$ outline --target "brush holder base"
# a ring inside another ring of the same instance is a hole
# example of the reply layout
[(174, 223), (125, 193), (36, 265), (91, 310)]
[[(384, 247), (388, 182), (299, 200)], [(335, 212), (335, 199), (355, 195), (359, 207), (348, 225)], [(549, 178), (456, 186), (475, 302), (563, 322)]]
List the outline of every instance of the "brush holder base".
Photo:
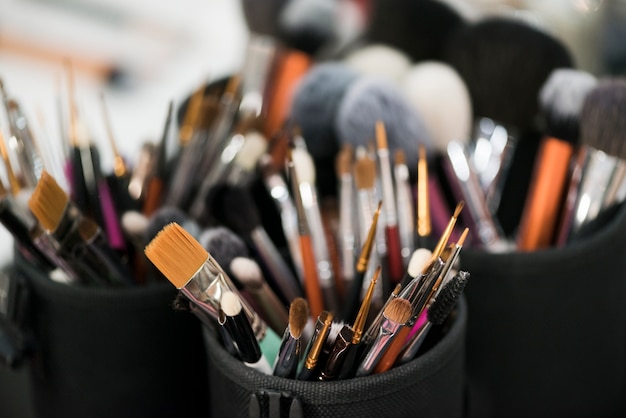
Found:
[(471, 278), (465, 290), (468, 307), (467, 347), (468, 413), (469, 417), (551, 417), (626, 416), (626, 205), (621, 205), (588, 229), (585, 235), (567, 246), (526, 253), (492, 254), (465, 248), (460, 257), (460, 268), (471, 272)]
[(27, 284), (30, 295), (30, 332), (35, 340), (35, 351), (28, 364), (33, 406), (37, 417), (151, 417), (205, 416), (209, 413), (206, 358), (200, 322), (188, 312), (177, 312), (171, 307), (177, 291), (168, 283), (122, 288), (92, 288), (62, 284), (50, 280), (45, 273), (16, 256), (13, 274)]
[(426, 351), (410, 362), (377, 375), (331, 382), (311, 382), (288, 379), (266, 375), (248, 367), (228, 353), (214, 334), (210, 330), (205, 331), (209, 362), (211, 416), (248, 417), (335, 417), (339, 416), (370, 417), (464, 417), (465, 386), (464, 377), (464, 338), (467, 316), (466, 304), (462, 298), (456, 309), (456, 317), (448, 331)]

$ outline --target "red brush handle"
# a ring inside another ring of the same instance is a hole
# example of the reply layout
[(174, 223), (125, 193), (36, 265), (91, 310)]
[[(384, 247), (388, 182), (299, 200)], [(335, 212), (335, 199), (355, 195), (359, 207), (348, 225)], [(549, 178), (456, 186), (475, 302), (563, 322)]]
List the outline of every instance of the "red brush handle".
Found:
[(404, 267), (401, 252), (401, 247), (399, 231), (397, 225), (394, 225), (385, 227), (386, 240), (387, 246), (387, 256), (390, 281), (394, 284), (398, 283), (402, 280), (404, 273)]

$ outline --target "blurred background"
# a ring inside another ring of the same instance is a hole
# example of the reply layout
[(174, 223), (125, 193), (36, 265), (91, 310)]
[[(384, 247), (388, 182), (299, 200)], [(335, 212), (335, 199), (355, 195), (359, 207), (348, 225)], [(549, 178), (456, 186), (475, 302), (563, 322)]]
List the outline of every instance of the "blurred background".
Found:
[[(147, 0), (0, 0), (0, 78), (7, 93), (18, 100), (24, 112), (32, 121), (36, 136), (52, 141), (59, 141), (61, 130), (57, 108), (59, 99), (66, 87), (63, 59), (70, 58), (74, 66), (76, 100), (95, 142), (101, 145), (102, 167), (111, 167), (112, 157), (100, 111), (99, 94), (106, 96), (109, 115), (120, 152), (131, 162), (141, 143), (159, 140), (169, 100), (179, 105), (191, 92), (208, 79), (216, 79), (240, 69), (249, 32), (243, 8), (256, 0), (185, 0), (160, 2)], [(626, 0), (470, 0), (444, 0), (470, 21), (493, 14), (514, 16), (546, 30), (564, 42), (574, 55), (578, 67), (598, 75), (626, 74)], [(24, 390), (14, 384), (17, 375), (0, 367), (0, 417), (30, 416), (28, 405), (18, 395)], [(12, 257), (12, 237), (4, 228), (0, 228), (0, 264), (8, 264)], [(0, 118), (0, 128), (6, 135), (7, 124)], [(11, 382), (12, 390), (5, 389), (1, 379)], [(0, 168), (0, 176), (5, 181), (5, 174)], [(256, 4), (279, 4), (267, 1)]]

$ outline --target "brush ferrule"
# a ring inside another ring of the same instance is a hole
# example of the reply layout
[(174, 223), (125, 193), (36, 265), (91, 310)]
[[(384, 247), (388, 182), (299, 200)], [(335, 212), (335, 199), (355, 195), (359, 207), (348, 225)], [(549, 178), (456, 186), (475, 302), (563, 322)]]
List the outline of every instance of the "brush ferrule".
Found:
[(297, 370), (298, 364), (301, 358), (303, 350), (301, 338), (295, 338), (291, 333), (288, 326), (284, 334), (274, 366), (274, 375), (277, 376), (287, 378), (294, 378)]
[(325, 367), (320, 376), (320, 380), (325, 381), (334, 380), (335, 378), (341, 370), (347, 353), (352, 344), (353, 336), (353, 331), (349, 326), (344, 325), (337, 336), (334, 344), (329, 356)]
[(370, 348), (357, 370), (356, 375), (358, 377), (369, 375), (374, 369), (393, 340), (398, 330), (405, 324), (397, 323), (385, 317), (380, 327), (379, 333)]

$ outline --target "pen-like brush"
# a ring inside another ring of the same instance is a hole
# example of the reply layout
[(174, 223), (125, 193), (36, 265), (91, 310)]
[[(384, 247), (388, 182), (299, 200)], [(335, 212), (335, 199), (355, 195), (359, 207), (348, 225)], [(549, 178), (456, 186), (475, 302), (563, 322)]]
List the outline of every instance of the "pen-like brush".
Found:
[(288, 313), (285, 306), (264, 279), (261, 269), (253, 259), (239, 256), (232, 259), (230, 263), (230, 269), (235, 279), (242, 285), (244, 290), (251, 296), (260, 310), (262, 315), (270, 327), (277, 332), (281, 332), (288, 324)]
[(318, 318), (314, 334), (313, 335), (306, 350), (305, 349), (306, 357), (304, 363), (298, 375), (298, 380), (310, 381), (315, 380), (317, 376), (319, 360), (322, 356), (323, 350), (330, 331), (333, 317), (332, 313), (325, 311), (323, 311)]
[(403, 150), (396, 150), (394, 158), (393, 170), (395, 182), (395, 192), (399, 231), (401, 246), (401, 254), (404, 265), (408, 264), (409, 259), (415, 247), (413, 230), (415, 229), (413, 197), (409, 172), (406, 162), (406, 158)]
[(298, 365), (306, 345), (302, 340), (302, 333), (307, 323), (309, 316), (308, 304), (304, 298), (295, 298), (292, 302), (289, 308), (289, 324), (285, 330), (278, 354), (274, 364), (274, 375), (286, 378), (295, 378)]
[(339, 245), (341, 269), (341, 276), (349, 289), (352, 284), (355, 272), (355, 255), (356, 243), (354, 215), (355, 211), (353, 206), (354, 186), (352, 173), (353, 153), (352, 145), (347, 144), (342, 147), (336, 158), (336, 166), (337, 176), (339, 180)]
[(357, 377), (367, 376), (373, 372), (385, 351), (390, 345), (400, 330), (411, 316), (411, 303), (405, 299), (397, 298), (390, 302), (384, 311), (383, 315), (384, 319), (380, 326), (379, 333), (373, 341), (367, 353), (358, 368), (356, 374)]
[(287, 163), (288, 175), (296, 209), (298, 221), (298, 228), (303, 271), (303, 279), (306, 296), (310, 306), (312, 315), (316, 318), (324, 309), (324, 292), (321, 286), (318, 270), (316, 257), (313, 246), (309, 223), (306, 214), (299, 184), (298, 174), (295, 168), (294, 162), (289, 153)]
[(389, 275), (388, 280), (393, 284), (400, 282), (402, 278), (404, 268), (401, 251), (401, 246), (397, 215), (397, 210), (393, 185), (393, 179), (391, 169), (390, 157), (384, 123), (381, 121), (377, 121), (375, 127), (378, 159), (380, 170), (380, 178), (383, 200), (384, 223), (387, 254), (386, 260), (387, 262)]

